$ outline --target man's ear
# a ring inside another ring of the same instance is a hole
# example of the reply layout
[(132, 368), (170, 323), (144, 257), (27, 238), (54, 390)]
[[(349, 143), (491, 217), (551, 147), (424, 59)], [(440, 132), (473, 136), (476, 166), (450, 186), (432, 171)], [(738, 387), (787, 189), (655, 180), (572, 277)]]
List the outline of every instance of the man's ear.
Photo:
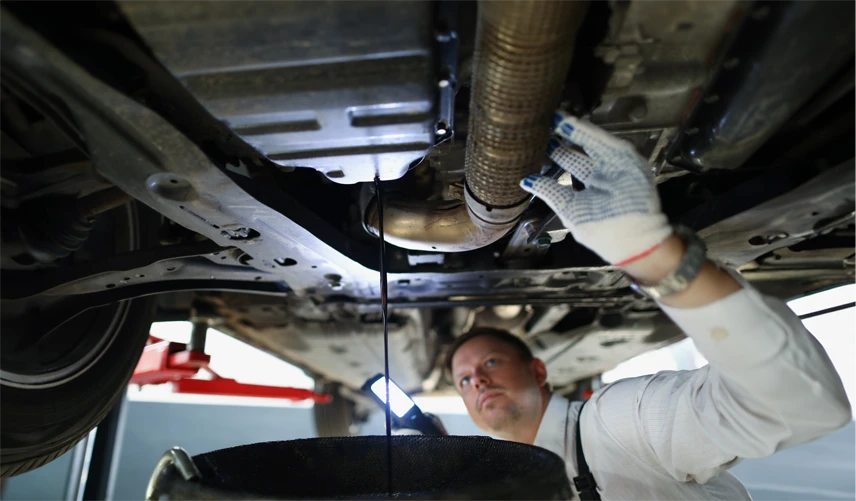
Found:
[(538, 383), (540, 387), (546, 386), (547, 376), (547, 371), (545, 363), (541, 359), (537, 358), (533, 358), (532, 363), (532, 369)]

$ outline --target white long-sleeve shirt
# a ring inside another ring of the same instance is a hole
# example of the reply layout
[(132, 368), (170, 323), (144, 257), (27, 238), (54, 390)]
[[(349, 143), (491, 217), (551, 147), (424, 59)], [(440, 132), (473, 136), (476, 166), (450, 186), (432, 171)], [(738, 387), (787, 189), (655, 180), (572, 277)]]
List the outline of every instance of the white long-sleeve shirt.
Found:
[[(742, 290), (706, 306), (690, 309), (661, 307), (692, 339), (710, 364), (697, 370), (665, 372), (618, 381), (596, 392), (583, 410), (581, 432), (585, 456), (603, 499), (670, 500), (701, 500), (752, 499), (740, 481), (726, 470), (744, 458), (762, 458), (780, 450), (817, 439), (846, 425), (852, 419), (851, 408), (839, 377), (822, 347), (783, 302), (763, 295), (745, 283)], [(565, 461), (569, 479), (577, 476), (575, 428), (581, 404), (554, 395), (549, 403), (533, 444), (559, 454)]]

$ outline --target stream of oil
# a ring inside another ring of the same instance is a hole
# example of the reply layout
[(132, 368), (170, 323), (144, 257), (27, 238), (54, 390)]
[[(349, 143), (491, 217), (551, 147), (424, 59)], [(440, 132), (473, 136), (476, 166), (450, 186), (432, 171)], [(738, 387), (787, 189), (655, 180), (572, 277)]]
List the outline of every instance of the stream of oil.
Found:
[(389, 497), (393, 497), (392, 474), (392, 454), (391, 431), (391, 412), (389, 386), (389, 355), (388, 332), (388, 287), (386, 267), (385, 244), (383, 221), (383, 212), (382, 189), (379, 176), (375, 176), (375, 180), (380, 248), (379, 260), (381, 308), (383, 331), (385, 392), (386, 394), (385, 403), (387, 470), (387, 489)]

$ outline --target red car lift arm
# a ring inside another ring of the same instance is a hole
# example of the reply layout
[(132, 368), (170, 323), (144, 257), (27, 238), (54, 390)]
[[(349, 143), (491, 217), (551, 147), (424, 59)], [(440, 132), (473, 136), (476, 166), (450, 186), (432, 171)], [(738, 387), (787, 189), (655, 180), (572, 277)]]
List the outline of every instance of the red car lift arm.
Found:
[[(311, 400), (317, 403), (330, 403), (332, 396), (300, 388), (244, 384), (235, 380), (219, 377), (209, 366), (211, 357), (202, 351), (188, 350), (186, 344), (166, 341), (150, 336), (149, 343), (145, 348), (129, 383), (140, 385), (172, 383), (172, 392), (177, 393), (276, 398), (297, 401)], [(213, 379), (204, 379), (194, 378), (202, 368), (213, 375)]]

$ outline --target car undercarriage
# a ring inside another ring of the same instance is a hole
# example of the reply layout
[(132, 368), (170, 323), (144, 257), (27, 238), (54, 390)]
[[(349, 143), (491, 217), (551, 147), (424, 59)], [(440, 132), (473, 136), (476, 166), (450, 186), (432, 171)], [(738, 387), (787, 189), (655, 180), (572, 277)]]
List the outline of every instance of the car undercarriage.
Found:
[[(854, 181), (853, 4), (845, 2), (619, 2), (110, 2), (38, 4), (4, 1), (2, 20), (2, 294), (3, 476), (19, 473), (53, 458), (91, 428), (127, 382), (151, 320), (188, 320), (207, 324), (302, 368), (350, 406), (345, 422), (364, 417), (370, 405), (358, 389), (383, 367), (376, 176), (382, 181), (389, 295), (390, 375), (408, 392), (443, 392), (451, 388), (441, 372), (445, 347), (473, 326), (499, 327), (520, 336), (546, 364), (553, 389), (569, 394), (622, 361), (684, 337), (651, 300), (633, 292), (625, 275), (576, 242), (550, 209), (518, 188), (521, 177), (537, 172), (576, 184), (546, 156), (550, 114), (559, 106), (628, 140), (649, 160), (669, 220), (697, 231), (712, 258), (737, 269), (754, 286), (783, 300), (854, 280)], [(86, 373), (115, 373), (97, 412), (69, 414), (68, 423), (13, 427), (14, 411), (33, 420), (28, 401), (52, 406), (51, 391), (73, 392)]]

